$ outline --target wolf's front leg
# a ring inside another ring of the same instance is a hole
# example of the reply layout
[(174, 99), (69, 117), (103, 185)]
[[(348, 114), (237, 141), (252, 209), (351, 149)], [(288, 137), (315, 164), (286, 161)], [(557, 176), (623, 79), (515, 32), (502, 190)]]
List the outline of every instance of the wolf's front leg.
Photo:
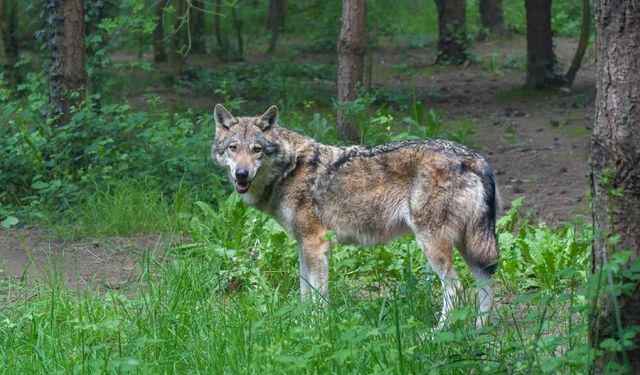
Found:
[(329, 249), (330, 249), (329, 242), (323, 238), (323, 232), (309, 236), (310, 235), (298, 236), (299, 246), (300, 283), (301, 291), (301, 296), (304, 301), (312, 298), (316, 298), (324, 304), (328, 303)]

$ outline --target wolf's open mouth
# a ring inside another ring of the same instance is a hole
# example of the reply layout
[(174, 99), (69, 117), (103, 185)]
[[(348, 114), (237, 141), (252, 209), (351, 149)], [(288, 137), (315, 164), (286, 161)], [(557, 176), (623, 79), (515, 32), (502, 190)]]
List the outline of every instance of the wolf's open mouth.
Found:
[(250, 182), (244, 182), (236, 181), (235, 185), (236, 189), (237, 192), (241, 194), (245, 193), (248, 191), (250, 184)]

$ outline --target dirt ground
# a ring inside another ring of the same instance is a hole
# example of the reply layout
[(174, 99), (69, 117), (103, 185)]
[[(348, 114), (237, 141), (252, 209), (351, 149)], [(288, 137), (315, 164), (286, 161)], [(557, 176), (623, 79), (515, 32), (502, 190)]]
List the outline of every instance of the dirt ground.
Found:
[(43, 229), (34, 228), (22, 229), (0, 230), (0, 305), (17, 297), (14, 285), (32, 285), (36, 281), (50, 285), (58, 283), (68, 285), (72, 291), (81, 292), (88, 286), (100, 290), (126, 289), (139, 275), (144, 254), (148, 252), (153, 255), (163, 250), (169, 241), (159, 235), (142, 235), (120, 238), (87, 239), (68, 241), (57, 239)]
[[(517, 197), (524, 196), (527, 210), (534, 210), (540, 220), (554, 223), (571, 220), (580, 215), (589, 218), (585, 193), (588, 189), (589, 136), (593, 121), (593, 102), (595, 95), (595, 72), (593, 52), (589, 50), (571, 90), (554, 90), (531, 94), (519, 89), (526, 78), (523, 67), (509, 67), (512, 61), (524, 61), (526, 46), (522, 36), (505, 40), (476, 43), (473, 50), (480, 62), (464, 67), (433, 67), (435, 55), (431, 52), (406, 46), (384, 47), (374, 53), (373, 84), (400, 90), (415, 89), (417, 97), (424, 101), (425, 108), (434, 108), (443, 118), (446, 125), (474, 127), (473, 146), (486, 156), (493, 165), (505, 208)], [(56, 239), (42, 229), (0, 229), (0, 302), (13, 299), (8, 281), (22, 283), (38, 280), (48, 283), (54, 275), (74, 290), (81, 291), (89, 284), (101, 289), (118, 289), (126, 287), (139, 273), (142, 254), (146, 251), (161, 251), (167, 242), (160, 235), (142, 235), (123, 238), (89, 239), (66, 241)], [(572, 39), (556, 39), (556, 52), (563, 66), (568, 66), (577, 42)], [(321, 60), (332, 58), (322, 55)]]

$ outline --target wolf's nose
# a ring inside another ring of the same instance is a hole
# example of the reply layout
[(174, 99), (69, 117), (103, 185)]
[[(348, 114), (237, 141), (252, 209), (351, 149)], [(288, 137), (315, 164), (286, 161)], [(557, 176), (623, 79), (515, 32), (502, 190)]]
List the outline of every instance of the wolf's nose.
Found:
[(242, 182), (244, 182), (248, 180), (249, 172), (247, 169), (243, 168), (238, 168), (235, 173), (236, 180)]

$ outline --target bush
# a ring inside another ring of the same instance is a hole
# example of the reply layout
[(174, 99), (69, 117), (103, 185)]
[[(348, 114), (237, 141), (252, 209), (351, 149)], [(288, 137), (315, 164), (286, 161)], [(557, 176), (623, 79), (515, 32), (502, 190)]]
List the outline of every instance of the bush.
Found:
[(153, 179), (161, 191), (170, 194), (176, 191), (179, 186), (187, 186), (205, 195), (221, 189), (221, 180), (213, 170), (208, 151), (213, 138), (214, 129), (211, 114), (198, 115), (190, 111), (183, 113), (171, 114), (161, 107), (157, 99), (151, 97), (146, 104), (152, 109), (148, 112), (133, 109), (127, 104), (98, 104), (100, 97), (96, 95), (89, 98), (81, 107), (76, 108), (70, 123), (56, 127), (54, 120), (41, 117), (46, 109), (46, 101), (40, 92), (41, 82), (35, 77), (25, 89), (31, 105), (25, 108), (21, 99), (11, 99), (9, 95), (2, 96), (4, 110), (0, 119), (9, 125), (0, 129), (0, 149), (4, 150), (0, 163), (0, 183), (4, 188), (0, 195), (0, 204), (27, 207), (33, 206), (59, 213), (78, 203), (86, 192), (91, 193), (97, 185), (107, 184), (125, 177), (140, 180)]

